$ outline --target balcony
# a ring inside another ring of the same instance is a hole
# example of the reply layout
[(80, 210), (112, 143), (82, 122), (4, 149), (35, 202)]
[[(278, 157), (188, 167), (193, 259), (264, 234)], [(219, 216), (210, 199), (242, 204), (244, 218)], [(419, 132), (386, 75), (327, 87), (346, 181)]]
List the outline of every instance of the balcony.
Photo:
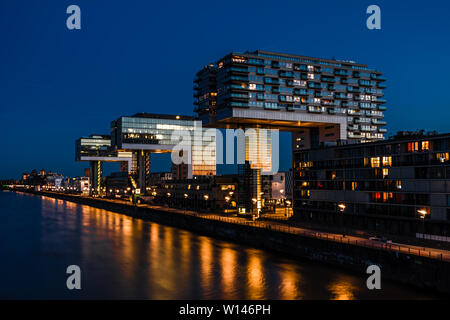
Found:
[(381, 81), (385, 81), (386, 79), (386, 78), (380, 75), (375, 74), (371, 74), (371, 78), (375, 80)]
[(388, 123), (385, 121), (376, 119), (372, 119), (372, 123), (378, 125), (385, 125)]
[(335, 78), (332, 77), (322, 76), (322, 81), (327, 82), (335, 82)]
[(357, 93), (361, 92), (360, 91), (359, 88), (352, 87), (348, 87), (348, 92)]
[(362, 135), (360, 134), (349, 132), (347, 134), (348, 138), (362, 138)]
[(380, 128), (379, 127), (378, 132), (382, 133), (386, 133), (387, 131), (388, 130), (384, 128)]
[(320, 83), (310, 82), (309, 81), (308, 86), (309, 88), (320, 89), (321, 89), (321, 87)]
[(348, 76), (348, 72), (345, 70), (335, 70), (335, 75), (344, 76)]
[(247, 103), (236, 102), (232, 102), (230, 103), (231, 107), (233, 107), (248, 108), (249, 106), (249, 104)]
[(368, 103), (360, 103), (360, 108), (363, 109), (376, 109), (376, 106), (372, 106), (372, 104)]
[(335, 98), (342, 99), (350, 99), (350, 97), (345, 94), (339, 94), (335, 96)]
[(379, 83), (376, 85), (380, 88), (386, 88), (387, 86), (383, 83)]
[(387, 107), (385, 106), (380, 106), (382, 105), (378, 106), (378, 110), (382, 111), (386, 111), (387, 109)]
[(381, 99), (378, 98), (372, 102), (381, 103), (386, 103), (387, 102), (386, 99)]
[(292, 74), (294, 73), (290, 71), (286, 71), (280, 70), (279, 75), (281, 77), (291, 77), (295, 76)]
[(325, 109), (324, 107), (311, 106), (308, 106), (308, 112), (315, 113), (322, 113), (326, 110)]
[(304, 96), (308, 95), (308, 94), (307, 90), (303, 89), (294, 89), (294, 95), (304, 95)]

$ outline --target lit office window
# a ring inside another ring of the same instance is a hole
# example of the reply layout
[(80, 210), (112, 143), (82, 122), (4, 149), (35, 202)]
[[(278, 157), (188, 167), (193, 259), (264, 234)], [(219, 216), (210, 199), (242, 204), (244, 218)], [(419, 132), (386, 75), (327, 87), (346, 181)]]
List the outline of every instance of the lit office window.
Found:
[(375, 157), (371, 158), (371, 166), (372, 168), (379, 167), (380, 167), (380, 158), (378, 157)]
[(392, 157), (390, 156), (388, 157), (383, 157), (382, 161), (383, 165), (384, 166), (388, 166), (388, 167), (392, 166)]

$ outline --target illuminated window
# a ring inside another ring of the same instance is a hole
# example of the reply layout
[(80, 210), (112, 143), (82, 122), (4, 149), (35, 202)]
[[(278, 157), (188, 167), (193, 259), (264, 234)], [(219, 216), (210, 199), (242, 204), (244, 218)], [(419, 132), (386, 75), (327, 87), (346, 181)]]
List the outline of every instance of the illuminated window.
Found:
[(401, 181), (397, 181), (396, 180), (395, 185), (397, 189), (401, 189), (402, 188), (402, 184)]
[(390, 157), (383, 157), (382, 160), (383, 166), (390, 166), (388, 167), (392, 166), (392, 157), (388, 156)]
[(372, 168), (376, 167), (380, 167), (380, 157), (374, 157), (372, 158), (371, 159), (371, 166)]
[(436, 156), (437, 160), (438, 160), (443, 163), (443, 162), (448, 161), (449, 161), (449, 153), (437, 153)]
[(352, 191), (355, 191), (357, 188), (357, 182), (352, 182)]
[(408, 144), (408, 152), (417, 152), (419, 150), (418, 146), (418, 142), (411, 142), (409, 143)]
[(393, 198), (393, 193), (383, 193), (383, 202), (387, 202)]
[(422, 151), (430, 150), (429, 149), (429, 141), (422, 141)]
[(310, 161), (306, 162), (300, 162), (299, 165), (300, 168), (306, 168), (314, 166), (312, 165), (314, 164)]
[(383, 178), (385, 178), (389, 173), (388, 169), (387, 168), (383, 168), (382, 170)]

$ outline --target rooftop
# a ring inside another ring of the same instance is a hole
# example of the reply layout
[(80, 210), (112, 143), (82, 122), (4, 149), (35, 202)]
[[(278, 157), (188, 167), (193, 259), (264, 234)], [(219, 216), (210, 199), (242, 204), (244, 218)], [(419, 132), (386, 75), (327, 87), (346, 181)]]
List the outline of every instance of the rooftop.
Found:
[(362, 143), (355, 140), (339, 140), (336, 142), (329, 142), (321, 143), (317, 148), (298, 150), (293, 151), (296, 153), (300, 153), (306, 151), (321, 149), (325, 149), (340, 148), (348, 147), (352, 148), (364, 146), (364, 147), (369, 146), (388, 144), (398, 142), (412, 141), (433, 140), (443, 138), (450, 138), (450, 133), (438, 134), (436, 131), (426, 132), (423, 129), (418, 131), (401, 131), (397, 132), (394, 136), (390, 136), (389, 139), (370, 142), (366, 142)]
[(156, 114), (152, 113), (137, 113), (130, 117), (144, 118), (159, 119), (179, 120), (193, 120), (197, 119), (193, 116), (179, 115), (178, 115)]

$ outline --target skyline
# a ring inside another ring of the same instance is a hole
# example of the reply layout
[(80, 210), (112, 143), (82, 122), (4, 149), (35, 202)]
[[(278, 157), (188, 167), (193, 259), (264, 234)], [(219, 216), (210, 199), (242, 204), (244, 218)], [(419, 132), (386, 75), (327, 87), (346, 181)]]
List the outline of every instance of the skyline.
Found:
[[(37, 3), (27, 4), (27, 11), (21, 10), (21, 2), (0, 3), (0, 36), (5, 44), (0, 52), (3, 71), (0, 76), (0, 85), (4, 90), (0, 100), (1, 118), (6, 134), (0, 145), (6, 156), (0, 165), (0, 178), (17, 178), (23, 172), (42, 168), (61, 172), (67, 175), (82, 175), (83, 165), (74, 161), (74, 141), (81, 136), (97, 133), (109, 134), (109, 123), (117, 117), (142, 112), (158, 112), (164, 108), (164, 113), (194, 115), (192, 82), (196, 72), (209, 62), (215, 61), (227, 53), (258, 49), (316, 57), (352, 60), (378, 70), (387, 78), (385, 94), (388, 109), (386, 113), (388, 136), (396, 131), (422, 129), (449, 132), (448, 118), (450, 111), (445, 109), (445, 75), (450, 73), (450, 67), (444, 59), (448, 56), (450, 45), (444, 41), (450, 22), (444, 20), (449, 4), (442, 4), (439, 11), (435, 6), (403, 5), (378, 0), (382, 15), (382, 29), (370, 31), (365, 26), (367, 1), (349, 1), (344, 4), (323, 5), (326, 1), (314, 3), (302, 2), (295, 3), (277, 2), (277, 7), (270, 6), (268, 1), (250, 2), (240, 5), (239, 10), (207, 2), (191, 4), (177, 3), (152, 5), (132, 3), (126, 7), (104, 1), (93, 3), (86, 1), (76, 1), (82, 12), (82, 30), (70, 31), (65, 27), (67, 1), (51, 1), (43, 7)], [(261, 19), (270, 19), (271, 15), (278, 19), (268, 25), (261, 24)], [(157, 171), (164, 161), (152, 161), (153, 168)], [(283, 139), (280, 146), (290, 146), (290, 141)], [(220, 17), (213, 14), (214, 10), (221, 10)], [(290, 165), (286, 157), (281, 169), (286, 169), (286, 162)], [(319, 13), (312, 15), (300, 13), (305, 11)]]

